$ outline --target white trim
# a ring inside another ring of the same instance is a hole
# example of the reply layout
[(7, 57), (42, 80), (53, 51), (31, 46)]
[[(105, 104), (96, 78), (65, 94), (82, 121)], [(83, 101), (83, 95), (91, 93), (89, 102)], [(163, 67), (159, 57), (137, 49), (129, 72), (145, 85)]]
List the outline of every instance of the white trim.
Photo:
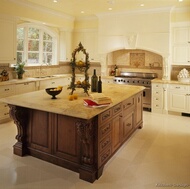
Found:
[(171, 23), (171, 27), (186, 27), (190, 26), (190, 21), (186, 21), (184, 22), (173, 22)]
[(173, 8), (173, 6), (169, 7), (165, 7), (161, 8), (149, 9), (137, 10), (127, 11), (123, 11), (108, 13), (103, 13), (97, 14), (97, 17), (112, 16), (113, 14), (113, 16), (117, 15), (132, 14), (136, 14), (134, 15), (141, 14), (145, 14), (156, 13), (171, 12)]

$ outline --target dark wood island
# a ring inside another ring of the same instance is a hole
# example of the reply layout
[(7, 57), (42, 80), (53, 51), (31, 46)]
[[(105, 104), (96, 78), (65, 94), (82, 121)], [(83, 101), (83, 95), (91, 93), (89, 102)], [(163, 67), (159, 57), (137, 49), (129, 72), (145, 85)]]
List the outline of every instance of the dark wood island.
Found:
[(10, 114), (17, 127), (18, 133), (16, 136), (17, 141), (13, 148), (16, 155), (23, 156), (27, 154), (66, 168), (79, 173), (79, 178), (89, 182), (93, 182), (101, 176), (105, 164), (131, 135), (138, 128), (142, 128), (143, 124), (142, 94), (144, 87), (112, 84), (103, 84), (103, 93), (112, 98), (113, 103), (110, 106), (102, 108), (90, 108), (83, 105), (83, 99), (86, 98), (85, 94), (79, 94), (79, 98), (73, 101), (69, 101), (68, 98), (69, 91), (64, 86), (62, 93), (58, 95), (56, 100), (52, 100), (44, 90), (14, 96), (2, 99), (2, 101), (8, 103), (10, 108)]

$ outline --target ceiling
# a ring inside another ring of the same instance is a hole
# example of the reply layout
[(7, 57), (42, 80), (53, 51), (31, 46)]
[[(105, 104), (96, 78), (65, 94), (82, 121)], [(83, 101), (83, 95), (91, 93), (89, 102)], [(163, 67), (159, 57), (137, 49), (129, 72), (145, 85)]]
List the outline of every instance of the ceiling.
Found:
[[(72, 16), (76, 17), (91, 16), (104, 13), (122, 12), (131, 11), (160, 8), (173, 7), (181, 8), (186, 7), (190, 7), (190, 0), (184, 0), (180, 3), (179, 0), (57, 0), (57, 2), (53, 2), (56, 0), (22, 0), (26, 3), (39, 6), (43, 8), (43, 7), (59, 12)], [(107, 9), (112, 8), (112, 11)], [(83, 13), (80, 12), (83, 11)]]

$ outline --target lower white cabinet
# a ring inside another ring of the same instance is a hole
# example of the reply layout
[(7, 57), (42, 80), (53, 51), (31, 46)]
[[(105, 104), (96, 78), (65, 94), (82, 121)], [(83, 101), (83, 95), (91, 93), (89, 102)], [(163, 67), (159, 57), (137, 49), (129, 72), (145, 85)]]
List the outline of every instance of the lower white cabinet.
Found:
[(39, 86), (39, 90), (43, 90), (42, 89), (54, 87), (68, 85), (70, 82), (70, 78), (65, 77), (63, 78), (54, 78), (46, 80), (41, 80)]
[(36, 82), (24, 82), (26, 83), (16, 84), (15, 87), (15, 94), (18, 95), (16, 94), (21, 94), (35, 91), (36, 89)]
[(105, 83), (113, 83), (113, 78), (102, 78), (102, 82)]
[(171, 111), (187, 113), (190, 113), (190, 86), (186, 85), (174, 84), (170, 84), (168, 88), (168, 110)]
[(152, 97), (151, 101), (152, 99), (151, 105), (152, 103), (151, 110), (152, 112), (157, 113), (163, 113), (164, 101), (163, 88), (163, 84), (159, 83), (152, 83)]
[[(15, 95), (15, 89), (14, 85), (2, 85), (4, 86), (0, 86), (0, 98), (2, 98), (10, 96)], [(9, 108), (7, 104), (2, 102), (0, 102), (0, 123), (4, 122), (10, 119), (9, 114)]]

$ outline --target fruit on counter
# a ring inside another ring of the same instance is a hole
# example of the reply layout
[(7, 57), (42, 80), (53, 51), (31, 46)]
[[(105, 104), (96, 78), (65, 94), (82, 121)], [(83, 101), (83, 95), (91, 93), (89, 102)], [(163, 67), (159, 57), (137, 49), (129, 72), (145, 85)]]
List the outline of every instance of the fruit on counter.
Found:
[(73, 98), (76, 99), (78, 99), (78, 94), (73, 94)]
[(74, 99), (73, 95), (69, 95), (68, 98), (68, 100), (72, 101)]
[(58, 91), (62, 90), (63, 87), (61, 86), (56, 87), (58, 88), (53, 88), (49, 90), (51, 91)]

